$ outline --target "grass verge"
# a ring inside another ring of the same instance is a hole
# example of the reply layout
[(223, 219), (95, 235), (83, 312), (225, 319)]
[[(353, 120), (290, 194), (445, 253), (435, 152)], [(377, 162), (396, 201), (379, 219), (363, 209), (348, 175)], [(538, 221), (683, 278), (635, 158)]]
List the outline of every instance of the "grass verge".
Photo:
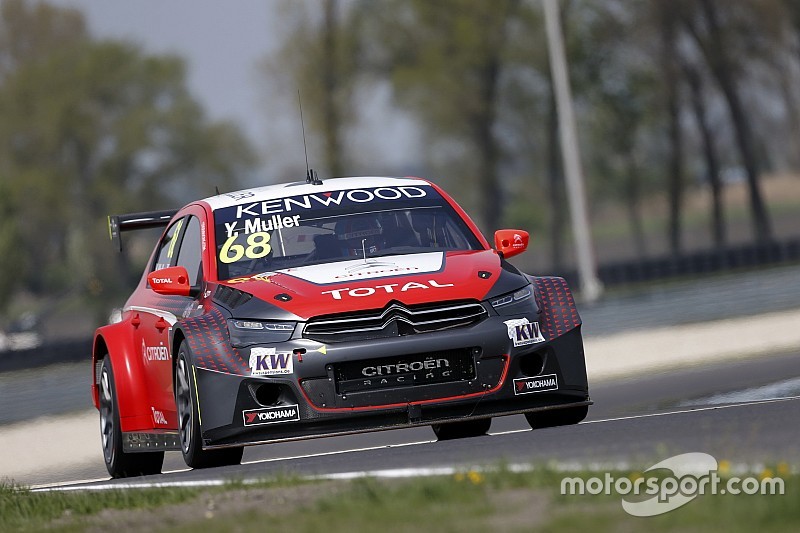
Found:
[[(604, 475), (592, 472), (566, 472), (543, 468), (517, 474), (502, 468), (487, 472), (467, 471), (453, 475), (397, 480), (363, 478), (350, 481), (299, 482), (291, 479), (274, 480), (254, 485), (237, 483), (214, 489), (155, 489), (105, 492), (33, 493), (8, 485), (0, 486), (0, 531), (106, 531), (112, 528), (145, 531), (254, 531), (337, 532), (368, 531), (407, 532), (436, 531), (554, 531), (573, 530), (616, 531), (620, 530), (683, 531), (722, 529), (729, 531), (796, 531), (800, 520), (800, 506), (796, 505), (800, 491), (800, 476), (776, 467), (784, 485), (784, 495), (704, 495), (671, 512), (648, 518), (633, 517), (623, 510), (619, 494), (561, 495), (562, 479), (576, 476), (586, 480)], [(641, 472), (613, 472), (615, 478), (637, 479)]]
[(119, 490), (96, 492), (50, 492), (34, 493), (23, 487), (3, 482), (0, 486), (0, 531), (40, 531), (49, 527), (65, 531), (78, 530), (73, 528), (85, 519), (109, 510), (133, 510), (144, 511), (155, 508), (173, 505), (187, 501), (197, 496), (198, 491), (193, 489), (178, 490), (164, 489), (134, 490)]

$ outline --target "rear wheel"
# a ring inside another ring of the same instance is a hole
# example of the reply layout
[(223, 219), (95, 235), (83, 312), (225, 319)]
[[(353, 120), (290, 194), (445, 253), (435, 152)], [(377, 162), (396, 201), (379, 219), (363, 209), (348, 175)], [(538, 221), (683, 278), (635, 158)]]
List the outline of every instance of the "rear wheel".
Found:
[(573, 407), (562, 409), (556, 409), (529, 413), (525, 413), (525, 416), (532, 429), (538, 429), (576, 424), (584, 420), (588, 413), (588, 406), (581, 406), (579, 407)]
[(470, 420), (459, 422), (453, 422), (441, 424), (434, 424), (431, 426), (438, 440), (448, 440), (473, 437), (484, 435), (488, 432), (491, 424), (491, 418), (483, 418), (485, 419)]
[(100, 379), (99, 402), (101, 439), (105, 464), (110, 475), (114, 478), (155, 474), (160, 474), (163, 463), (164, 452), (127, 453), (123, 451), (123, 445), (119, 414), (119, 409), (113, 372), (110, 357), (106, 356), (103, 360)]
[(180, 346), (175, 372), (175, 380), (174, 387), (179, 426), (179, 432), (182, 452), (185, 463), (191, 468), (203, 468), (239, 464), (243, 455), (243, 447), (215, 450), (203, 450), (199, 422), (197, 396), (192, 375), (188, 345), (184, 341)]

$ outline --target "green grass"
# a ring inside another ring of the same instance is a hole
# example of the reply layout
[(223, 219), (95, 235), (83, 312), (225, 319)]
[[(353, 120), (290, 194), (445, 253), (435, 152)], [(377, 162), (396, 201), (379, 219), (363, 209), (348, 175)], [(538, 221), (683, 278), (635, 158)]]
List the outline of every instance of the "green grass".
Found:
[[(301, 510), (276, 516), (254, 511), (238, 518), (235, 523), (221, 517), (205, 522), (213, 531), (257, 531), (266, 521), (277, 530), (342, 532), (383, 530), (388, 532), (453, 531), (562, 531), (567, 530), (616, 531), (622, 529), (664, 531), (706, 531), (712, 529), (748, 532), (755, 530), (792, 531), (800, 525), (800, 506), (796, 505), (800, 479), (796, 476), (787, 479), (785, 496), (704, 496), (670, 513), (650, 518), (637, 518), (624, 513), (618, 495), (580, 496), (560, 495), (559, 490), (562, 477), (578, 475), (586, 478), (596, 473), (565, 473), (543, 469), (528, 473), (512, 473), (505, 471), (486, 473), (469, 472), (450, 477), (437, 477), (391, 482), (367, 479), (356, 480), (345, 494), (322, 499)], [(187, 525), (182, 530), (188, 532), (198, 525)], [(630, 473), (615, 473), (616, 478)]]
[(60, 519), (71, 518), (80, 518), (96, 514), (106, 509), (147, 509), (184, 502), (196, 496), (199, 491), (192, 489), (158, 489), (125, 491), (121, 490), (92, 492), (48, 492), (36, 493), (12, 484), (0, 483), (0, 531), (40, 531), (46, 526)]
[[(359, 479), (348, 482), (301, 482), (287, 477), (257, 484), (235, 483), (212, 489), (158, 489), (104, 492), (34, 493), (7, 485), (0, 486), (0, 531), (72, 531), (122, 529), (149, 531), (254, 531), (339, 532), (366, 531), (396, 532), (543, 531), (586, 530), (597, 531), (642, 530), (655, 531), (796, 531), (800, 525), (800, 475), (783, 473), (786, 494), (770, 496), (703, 495), (674, 511), (654, 517), (637, 518), (623, 512), (620, 495), (561, 495), (559, 489), (564, 476), (603, 476), (593, 472), (561, 472), (546, 468), (516, 474), (502, 468), (489, 472), (468, 471), (454, 475), (398, 480)], [(641, 475), (627, 472), (614, 472), (615, 478)], [(138, 509), (147, 512), (137, 513), (113, 510)]]
[[(483, 488), (469, 483), (454, 484), (449, 478), (423, 478), (412, 483), (388, 483), (372, 479), (359, 479), (352, 481), (343, 493), (303, 504), (297, 509), (288, 512), (275, 502), (264, 510), (252, 509), (245, 513), (237, 515), (235, 521), (223, 516), (204, 520), (204, 526), (214, 531), (262, 531), (268, 522), (270, 531), (317, 532), (390, 531), (418, 531), (421, 525), (437, 525), (436, 529), (443, 531), (486, 531), (487, 518), (491, 515), (492, 507), (485, 501)], [(184, 525), (174, 531), (192, 532), (197, 529), (198, 523)]]
[(709, 495), (701, 496), (674, 511), (652, 517), (635, 517), (627, 514), (620, 508), (619, 497), (579, 496), (570, 497), (570, 501), (558, 500), (559, 513), (541, 531), (549, 532), (590, 529), (597, 532), (627, 530), (636, 531), (646, 529), (649, 533), (675, 531), (723, 531), (733, 533), (759, 531), (797, 531), (800, 526), (800, 508), (797, 504), (800, 487), (797, 477), (787, 481), (785, 494), (772, 496), (766, 495)]

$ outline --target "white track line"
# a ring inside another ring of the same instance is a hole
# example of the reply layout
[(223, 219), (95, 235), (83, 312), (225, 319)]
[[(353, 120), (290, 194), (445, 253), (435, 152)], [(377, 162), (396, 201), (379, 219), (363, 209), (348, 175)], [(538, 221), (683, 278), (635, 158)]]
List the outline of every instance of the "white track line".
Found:
[(419, 441), (404, 443), (390, 444), (375, 446), (325, 452), (293, 456), (273, 458), (263, 459), (244, 462), (241, 464), (245, 465), (268, 463), (289, 460), (313, 458), (344, 454), (348, 453), (369, 451), (427, 444), (436, 442), (436, 440)]
[(581, 424), (588, 424), (645, 418), (656, 417), (679, 414), (707, 411), (726, 409), (738, 407), (744, 407), (756, 405), (796, 400), (800, 399), (800, 396), (793, 396), (789, 397), (773, 398), (752, 401), (735, 403), (731, 404), (700, 407), (646, 414), (595, 420), (581, 422)]
[[(577, 425), (583, 425), (627, 420), (631, 420), (672, 415), (714, 410), (725, 409), (736, 407), (744, 407), (753, 405), (796, 400), (800, 399), (800, 396), (793, 396), (789, 397), (785, 397), (764, 399), (755, 401), (741, 402), (732, 404), (690, 408), (685, 409), (619, 417), (584, 421)], [(496, 432), (490, 432), (489, 435), (495, 436), (529, 432), (534, 430), (526, 428), (520, 429)]]

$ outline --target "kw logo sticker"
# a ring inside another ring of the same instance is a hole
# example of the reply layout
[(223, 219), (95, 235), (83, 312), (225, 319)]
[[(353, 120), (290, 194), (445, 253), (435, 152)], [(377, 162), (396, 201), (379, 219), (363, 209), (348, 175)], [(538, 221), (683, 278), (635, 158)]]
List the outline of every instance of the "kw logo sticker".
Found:
[(276, 353), (276, 348), (253, 348), (250, 353), (249, 364), (252, 376), (289, 375), (293, 373), (293, 360), (291, 352)]
[(545, 342), (545, 338), (543, 336), (538, 322), (529, 322), (527, 318), (523, 318), (505, 321), (504, 324), (506, 324), (509, 338), (512, 340), (515, 347)]

